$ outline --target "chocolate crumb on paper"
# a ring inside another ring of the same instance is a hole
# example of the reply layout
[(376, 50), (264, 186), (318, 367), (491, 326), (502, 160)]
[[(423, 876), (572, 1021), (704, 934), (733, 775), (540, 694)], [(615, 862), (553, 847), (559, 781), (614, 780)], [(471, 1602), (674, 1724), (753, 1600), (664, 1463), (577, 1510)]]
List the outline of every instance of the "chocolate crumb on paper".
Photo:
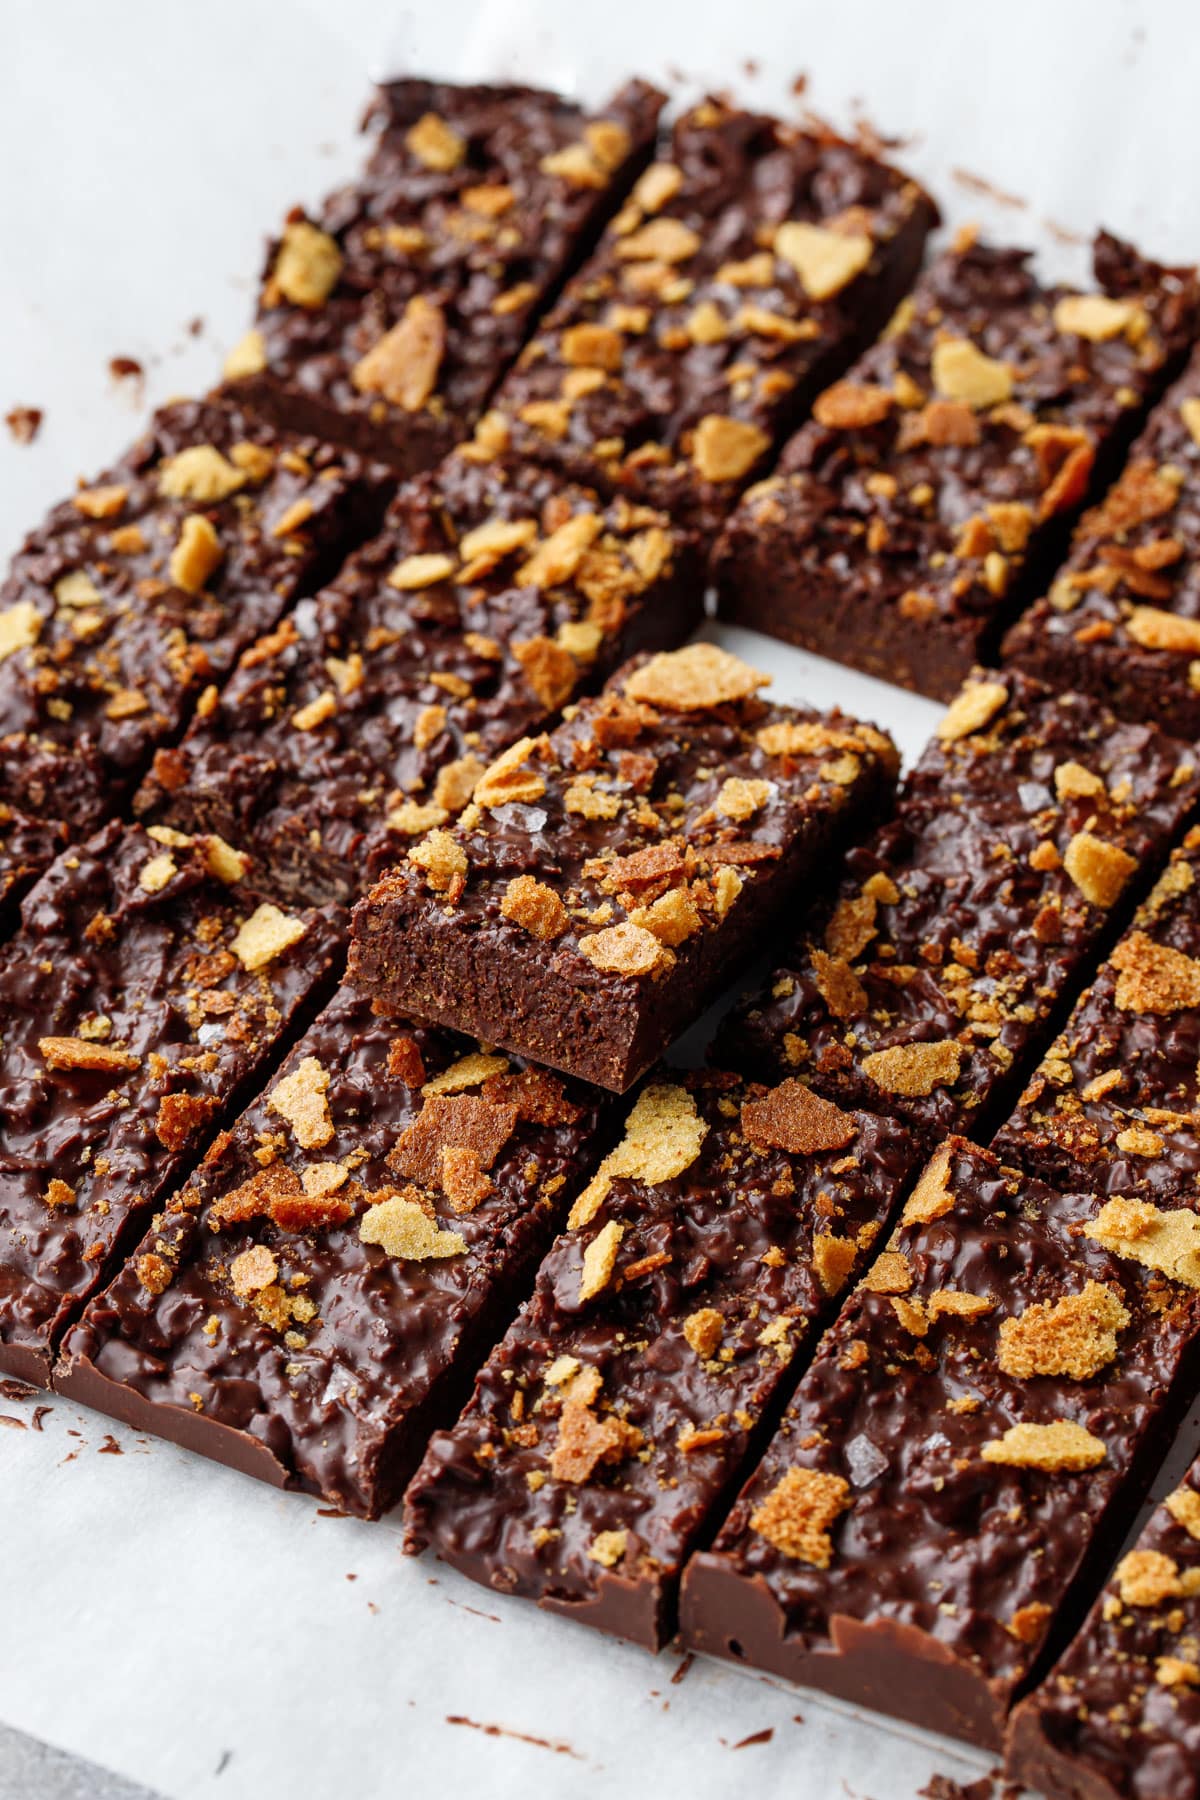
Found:
[(35, 441), (44, 420), (45, 415), (43, 409), (23, 405), (13, 406), (5, 416), (5, 422), (11, 436), (16, 443), (22, 445), (30, 445)]

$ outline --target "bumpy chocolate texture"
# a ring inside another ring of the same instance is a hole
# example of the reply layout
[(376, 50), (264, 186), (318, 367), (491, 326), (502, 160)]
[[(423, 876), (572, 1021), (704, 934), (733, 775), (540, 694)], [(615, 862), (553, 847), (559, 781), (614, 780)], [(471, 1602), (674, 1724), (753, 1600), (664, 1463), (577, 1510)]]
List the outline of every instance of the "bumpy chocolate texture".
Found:
[(706, 100), (675, 123), (666, 159), (650, 165), (589, 261), (525, 351), (496, 399), (522, 452), (552, 461), (580, 479), (633, 493), (711, 531), (817, 393), (874, 336), (915, 276), (936, 208), (915, 183), (854, 145)]
[(198, 1158), (207, 1140), (325, 974), (339, 938), (329, 918), (311, 911), (286, 914), (246, 892), (246, 859), (217, 839), (189, 842), (112, 822), (81, 847), (63, 852), (22, 903), (23, 927), (0, 955), (0, 1368), (44, 1382), (58, 1333), (105, 1275), (113, 1255), (141, 1231), (159, 1196)]
[(479, 1360), (506, 1325), (539, 1257), (599, 1154), (600, 1097), (445, 1032), (380, 1019), (363, 997), (344, 985), (232, 1130), (218, 1139), (191, 1183), (166, 1204), (128, 1264), (67, 1336), (56, 1387), (139, 1427), (168, 1437), (276, 1485), (306, 1489), (353, 1513), (375, 1517), (396, 1499), (434, 1427), (452, 1420)]
[(1112, 470), (1145, 411), (1175, 372), (1198, 323), (1195, 271), (1166, 271), (1104, 234), (1094, 250), (1098, 294), (1041, 287), (1021, 252), (966, 241), (932, 264), (879, 343), (814, 404), (814, 416), (786, 449), (778, 475), (753, 489), (730, 522), (716, 560), (720, 602), (724, 615), (921, 692), (948, 700), (973, 663), (995, 654), (1002, 625), (1039, 590), (1069, 521)]
[(992, 1748), (1000, 1744), (1007, 1709), (1034, 1669), (1050, 1633), (1113, 1554), (1136, 1511), (1144, 1479), (1169, 1442), (1180, 1394), (1194, 1375), (1200, 1331), (1200, 1215), (1129, 1200), (1055, 1194), (960, 1139), (950, 1139), (925, 1170), (902, 1210), (900, 1226), (825, 1338), (758, 1470), (742, 1492), (711, 1550), (691, 1560), (680, 1599), (684, 1642)]
[(921, 1131), (932, 1146), (952, 1129), (985, 1139), (1003, 1118), (1054, 1028), (1050, 1021), (1065, 989), (1088, 972), (1136, 890), (1159, 867), (1199, 794), (1194, 753), (1142, 725), (1121, 725), (1089, 697), (1054, 694), (1027, 676), (979, 671), (960, 693), (902, 788), (895, 818), (848, 856), (842, 883), (801, 934), (758, 996), (730, 1015), (718, 1054), (766, 1077), (793, 1072), (839, 1103), (899, 1114)]
[(1054, 1800), (1197, 1800), (1200, 1795), (1200, 1465), (1199, 1461), (1155, 1513), (1134, 1547), (1118, 1564), (1083, 1629), (1048, 1679), (1016, 1709), (1010, 1727), (1006, 1773)]
[(453, 1430), (434, 1438), (406, 1498), (407, 1548), (432, 1544), (441, 1556), (481, 1582), (656, 1649), (673, 1633), (678, 1577), (688, 1552), (712, 1521), (793, 1382), (821, 1314), (827, 1311), (885, 1225), (917, 1158), (911, 1136), (893, 1122), (837, 1109), (792, 1080), (772, 1090), (718, 1072), (673, 1078), (668, 1071), (644, 1087), (627, 1121), (625, 1136), (575, 1202), (569, 1224), (538, 1272), (534, 1293), (479, 1376), (471, 1403)]
[(517, 467), (477, 442), (401, 489), (380, 536), (353, 558), (334, 583), (246, 653), (233, 679), (177, 746), (161, 751), (136, 803), (142, 815), (220, 834), (252, 849), (278, 897), (349, 900), (429, 829), (443, 826), (464, 806), (490, 761), (511, 742), (542, 727), (581, 685), (597, 684), (632, 652), (678, 644), (698, 620), (704, 591), (697, 556), (666, 516), (621, 500), (608, 503), (546, 471)]
[(0, 800), (0, 931), (15, 921), (16, 911), (15, 902), (23, 891), (51, 862), (67, 841), (65, 829), (56, 822), (38, 820)]
[(382, 87), (367, 119), (376, 131), (375, 147), (361, 179), (331, 195), (314, 219), (296, 209), (268, 254), (256, 326), (233, 352), (225, 371), (251, 402), (278, 420), (385, 457), (404, 475), (429, 467), (468, 433), (540, 312), (622, 199), (651, 152), (663, 95), (640, 81), (629, 82), (600, 113), (590, 114), (556, 94), (520, 87), (462, 87), (405, 79)]
[(895, 748), (884, 734), (850, 719), (769, 705), (757, 693), (770, 679), (713, 645), (700, 644), (629, 664), (596, 699), (584, 700), (549, 737), (519, 739), (483, 776), (457, 826), (431, 832), (356, 907), (351, 966), (361, 984), (398, 1011), (459, 1027), (618, 1092), (630, 1086), (748, 955), (803, 882), (823, 876), (832, 851), (887, 807), (896, 770)]
[(243, 649), (276, 622), (289, 605), (331, 574), (349, 548), (378, 524), (388, 490), (384, 470), (310, 439), (277, 433), (226, 402), (179, 403), (158, 412), (145, 435), (116, 467), (60, 505), (24, 542), (0, 591), (0, 798), (86, 833), (121, 807), (156, 747), (176, 736), (197, 704), (203, 710)]
[(1198, 353), (1153, 413), (1132, 450), (1127, 467), (1109, 493), (1083, 517), (1075, 532), (1070, 559), (1047, 593), (1014, 626), (1004, 642), (1004, 657), (1057, 685), (1099, 694), (1121, 717), (1156, 721), (1161, 728), (1193, 741), (1200, 736), (1200, 357)]
[(1194, 829), (1173, 855), (1161, 879), (1049, 1050), (994, 1144), (998, 1153), (1052, 1184), (1088, 1188), (1103, 1194), (1175, 1195), (1200, 1204), (1200, 832)]

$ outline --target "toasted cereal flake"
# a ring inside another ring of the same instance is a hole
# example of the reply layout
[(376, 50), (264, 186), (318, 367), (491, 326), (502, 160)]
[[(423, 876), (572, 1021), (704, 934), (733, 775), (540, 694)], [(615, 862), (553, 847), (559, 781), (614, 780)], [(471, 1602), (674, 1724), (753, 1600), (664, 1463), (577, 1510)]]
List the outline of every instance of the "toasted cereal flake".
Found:
[(628, 920), (618, 925), (607, 927), (579, 939), (576, 948), (596, 969), (631, 979), (652, 974), (664, 973), (675, 964), (674, 953), (651, 932)]
[(468, 1247), (460, 1233), (442, 1230), (417, 1203), (395, 1194), (370, 1205), (359, 1220), (359, 1237), (364, 1244), (379, 1246), (388, 1256), (404, 1260), (440, 1259), (465, 1254)]
[(286, 225), (268, 286), (293, 304), (310, 309), (322, 306), (339, 280), (342, 266), (342, 255), (336, 240), (304, 220)]
[(853, 1018), (862, 1016), (868, 1009), (867, 992), (846, 961), (814, 947), (811, 957), (816, 987), (835, 1018)]
[(441, 1184), (446, 1148), (471, 1150), (480, 1170), (489, 1170), (519, 1124), (520, 1112), (516, 1104), (494, 1104), (489, 1100), (466, 1092), (426, 1096), (421, 1113), (403, 1132), (388, 1156), (389, 1167), (423, 1188), (434, 1188)]
[(771, 447), (770, 435), (753, 423), (718, 414), (707, 414), (696, 426), (693, 438), (692, 460), (703, 480), (719, 483), (737, 480), (745, 476)]
[(941, 1317), (964, 1318), (980, 1317), (994, 1310), (995, 1302), (988, 1297), (954, 1289), (937, 1289), (929, 1297), (926, 1307), (927, 1316), (931, 1323)]
[(684, 175), (678, 165), (668, 161), (659, 161), (651, 164), (639, 178), (633, 189), (632, 199), (645, 213), (654, 213), (674, 197), (682, 185)]
[(508, 1073), (512, 1065), (506, 1055), (473, 1052), (459, 1059), (439, 1074), (424, 1082), (421, 1089), (423, 1095), (457, 1094), (478, 1086), (491, 1077)]
[(1093, 797), (1107, 793), (1102, 778), (1076, 761), (1070, 760), (1057, 766), (1054, 773), (1056, 794), (1060, 800), (1070, 796)]
[(819, 1096), (795, 1078), (788, 1078), (760, 1098), (743, 1100), (740, 1114), (742, 1131), (750, 1142), (762, 1148), (777, 1148), (794, 1155), (809, 1155), (844, 1147), (855, 1139), (857, 1128), (853, 1118), (831, 1102)]
[(134, 1264), (134, 1272), (142, 1288), (154, 1297), (160, 1296), (170, 1285), (174, 1272), (170, 1263), (156, 1253), (150, 1252), (137, 1257)]
[(337, 714), (338, 704), (336, 695), (332, 689), (326, 689), (305, 704), (294, 711), (291, 718), (292, 727), (302, 732), (309, 732), (315, 730)]
[(872, 239), (864, 233), (843, 232), (799, 221), (787, 221), (776, 229), (773, 246), (776, 255), (795, 270), (808, 297), (818, 302), (830, 299), (844, 288), (869, 265), (874, 249)]
[(1080, 831), (1071, 839), (1064, 856), (1064, 868), (1079, 890), (1090, 903), (1105, 909), (1111, 907), (1120, 896), (1129, 878), (1137, 869), (1137, 860), (1118, 846), (1101, 839), (1088, 831)]
[(350, 375), (355, 388), (364, 393), (380, 393), (387, 401), (405, 411), (415, 412), (423, 408), (435, 391), (446, 340), (446, 324), (441, 308), (419, 293), (410, 298), (400, 321), (391, 327), (355, 365)]
[(720, 1343), (724, 1332), (724, 1317), (715, 1307), (704, 1307), (688, 1315), (683, 1322), (683, 1335), (690, 1348), (702, 1359), (711, 1359)]
[(128, 488), (118, 483), (81, 490), (74, 495), (72, 502), (76, 509), (88, 517), (97, 520), (115, 517), (122, 511), (128, 497)]
[(1182, 1597), (1183, 1592), (1178, 1565), (1173, 1558), (1159, 1551), (1136, 1549), (1123, 1558), (1114, 1572), (1113, 1580), (1124, 1606), (1158, 1607), (1168, 1600)]
[(1089, 1278), (1081, 1293), (1064, 1295), (1058, 1301), (1033, 1304), (1019, 1314), (1005, 1319), (1000, 1326), (998, 1364), (1004, 1373), (1022, 1381), (1038, 1376), (1062, 1376), (1081, 1381), (1089, 1378), (1111, 1363), (1118, 1351), (1117, 1335), (1131, 1320), (1119, 1291)]
[(750, 1527), (787, 1557), (823, 1570), (829, 1568), (834, 1553), (830, 1529), (839, 1516), (854, 1504), (849, 1484), (844, 1478), (808, 1468), (790, 1467), (750, 1519)]
[(429, 886), (434, 892), (443, 893), (449, 891), (454, 883), (465, 878), (469, 865), (465, 852), (450, 833), (442, 829), (434, 829), (407, 853), (409, 862), (424, 871)]
[(272, 1285), (277, 1279), (279, 1271), (276, 1259), (269, 1247), (261, 1243), (253, 1245), (234, 1258), (230, 1267), (231, 1284), (235, 1294), (244, 1299)]
[(1190, 396), (1180, 402), (1180, 414), (1183, 422), (1194, 442), (1200, 445), (1200, 397)]
[(589, 1559), (607, 1568), (615, 1567), (625, 1556), (628, 1542), (628, 1533), (625, 1528), (601, 1531), (595, 1536), (587, 1552)]
[(697, 1159), (708, 1130), (707, 1122), (698, 1115), (694, 1097), (679, 1085), (650, 1084), (642, 1091), (627, 1118), (623, 1140), (608, 1154), (590, 1183), (577, 1197), (567, 1221), (571, 1230), (590, 1224), (616, 1178), (627, 1178), (655, 1186), (679, 1176)]
[(681, 221), (668, 217), (652, 219), (639, 229), (617, 240), (616, 248), (618, 256), (625, 260), (676, 263), (688, 260), (700, 247), (701, 241), (697, 233)]
[(1112, 1252), (1161, 1273), (1186, 1286), (1200, 1290), (1200, 1216), (1187, 1207), (1177, 1210), (1160, 1209), (1148, 1201), (1119, 1197), (1106, 1202), (1090, 1225), (1084, 1226), (1084, 1235)]
[(1050, 1473), (1083, 1471), (1100, 1466), (1107, 1458), (1106, 1445), (1081, 1426), (1071, 1421), (1059, 1420), (1048, 1424), (1020, 1423), (1007, 1429), (1001, 1438), (990, 1440), (983, 1446), (981, 1454), (984, 1461), (1004, 1466), (1030, 1468)]
[(303, 920), (286, 914), (271, 903), (262, 903), (244, 922), (229, 947), (247, 971), (252, 973), (265, 966), (305, 936), (307, 926)]
[(671, 888), (647, 907), (637, 908), (630, 916), (630, 923), (648, 931), (661, 943), (669, 947), (676, 947), (702, 928), (703, 920), (690, 891), (687, 887)]
[[(82, 570), (74, 570), (60, 578), (55, 584), (53, 590), (56, 606), (61, 609), (86, 608), (102, 605), (104, 598), (89, 576)], [(35, 613), (34, 617), (40, 630), (40, 616)], [(3, 615), (0, 615), (0, 633), (3, 629)], [(30, 602), (22, 602), (21, 605), (28, 607)]]
[(851, 1273), (858, 1258), (859, 1248), (854, 1239), (841, 1237), (832, 1233), (823, 1233), (814, 1237), (812, 1247), (812, 1263), (824, 1294), (831, 1296), (840, 1293)]
[(1138, 327), (1139, 319), (1144, 330), (1145, 312), (1136, 301), (1114, 298), (1098, 293), (1066, 295), (1056, 303), (1053, 314), (1055, 329), (1061, 333), (1081, 336), (1093, 342), (1107, 341)]
[(208, 834), (200, 840), (206, 868), (210, 874), (227, 885), (234, 885), (245, 877), (250, 865), (250, 856), (236, 849), (218, 834)]
[(247, 331), (226, 356), (223, 367), (224, 379), (233, 381), (259, 373), (265, 369), (267, 360), (265, 341), (262, 333), (255, 328)]
[(245, 486), (248, 478), (247, 473), (235, 466), (214, 445), (194, 445), (164, 460), (159, 467), (158, 483), (160, 492), (167, 497), (190, 500), (205, 504), (221, 501)]
[(486, 807), (497, 807), (513, 802), (530, 803), (545, 794), (545, 780), (534, 770), (525, 766), (535, 749), (535, 740), (525, 736), (512, 745), (488, 767), (475, 785), (473, 797), (476, 804)]
[(581, 511), (574, 514), (546, 538), (516, 572), (518, 583), (542, 590), (568, 582), (575, 576), (585, 555), (603, 530), (603, 520), (599, 514), (589, 511)]
[(467, 147), (466, 140), (439, 115), (431, 111), (424, 114), (407, 132), (405, 141), (410, 151), (425, 168), (441, 173), (448, 173), (459, 167), (465, 156)]
[(1013, 385), (1012, 372), (1008, 365), (986, 355), (970, 340), (957, 337), (944, 337), (934, 345), (931, 362), (934, 386), (940, 398), (960, 402), (977, 410), (1005, 402), (1011, 398)]
[(861, 1065), (865, 1074), (887, 1093), (906, 1097), (928, 1097), (938, 1086), (952, 1086), (960, 1077), (962, 1048), (953, 1038), (931, 1042), (918, 1042), (893, 1046), (864, 1056)]
[(951, 1152), (951, 1145), (942, 1145), (926, 1166), (914, 1187), (901, 1213), (901, 1224), (918, 1224), (929, 1223), (950, 1213), (954, 1207), (954, 1197), (948, 1186)]
[(610, 372), (620, 370), (624, 350), (624, 340), (621, 333), (609, 326), (592, 323), (579, 323), (564, 329), (560, 341), (560, 352), (564, 361), (573, 366), (592, 367)]
[(532, 691), (547, 710), (557, 710), (572, 696), (578, 680), (578, 668), (570, 654), (553, 639), (542, 634), (531, 639), (511, 642), (512, 653)]
[(604, 1224), (594, 1238), (586, 1247), (583, 1255), (579, 1295), (580, 1303), (590, 1300), (607, 1286), (612, 1276), (620, 1243), (624, 1235), (624, 1226), (616, 1221), (610, 1220)]
[(1124, 628), (1128, 636), (1142, 647), (1193, 657), (1200, 655), (1200, 621), (1186, 618), (1154, 607), (1139, 605), (1134, 607), (1124, 622)]
[(350, 1170), (346, 1164), (338, 1161), (322, 1161), (308, 1164), (301, 1170), (301, 1183), (305, 1195), (312, 1199), (320, 1199), (338, 1191), (349, 1178)]
[(453, 577), (457, 566), (453, 558), (443, 553), (424, 553), (411, 555), (401, 560), (391, 571), (385, 580), (387, 585), (399, 591), (416, 591)]
[(975, 682), (966, 684), (953, 701), (937, 726), (937, 737), (944, 742), (955, 742), (981, 729), (988, 724), (1008, 701), (1008, 689), (1004, 684), (997, 682)]
[(136, 1055), (84, 1037), (60, 1036), (46, 1036), (38, 1039), (39, 1052), (48, 1068), (55, 1070), (91, 1070), (109, 1073), (124, 1072), (140, 1067), (141, 1059)]
[(178, 541), (169, 558), (169, 573), (171, 581), (186, 592), (199, 593), (222, 560), (224, 554), (218, 533), (207, 517), (194, 513), (183, 520)]
[(500, 907), (502, 916), (518, 925), (540, 941), (548, 941), (560, 936), (570, 927), (570, 917), (561, 899), (549, 886), (526, 874), (512, 879), (507, 885)]
[(589, 1480), (598, 1465), (618, 1463), (638, 1448), (644, 1439), (641, 1432), (616, 1415), (610, 1414), (601, 1419), (594, 1417), (587, 1402), (572, 1393), (563, 1404), (555, 1447), (550, 1460), (550, 1471), (554, 1479), (580, 1485)]
[(1176, 1523), (1182, 1526), (1192, 1538), (1200, 1542), (1200, 1493), (1188, 1486), (1172, 1492), (1164, 1501), (1165, 1508)]
[(912, 1268), (906, 1255), (902, 1251), (885, 1250), (878, 1256), (860, 1284), (865, 1291), (888, 1296), (904, 1295), (912, 1289), (914, 1278)]
[(434, 803), (421, 804), (410, 800), (404, 800), (389, 809), (385, 817), (385, 823), (388, 829), (410, 837), (424, 836), (434, 828), (447, 824), (450, 815), (444, 806)]
[(1116, 1005), (1122, 1010), (1166, 1015), (1200, 1006), (1200, 961), (1167, 945), (1160, 945), (1141, 931), (1133, 931), (1114, 948), (1110, 961), (1119, 972), (1115, 992)]
[(1157, 1658), (1155, 1679), (1159, 1685), (1167, 1688), (1181, 1686), (1200, 1687), (1200, 1666), (1195, 1661), (1170, 1655), (1164, 1655)]
[(304, 1058), (292, 1073), (277, 1083), (267, 1097), (267, 1107), (285, 1120), (289, 1124), (298, 1143), (305, 1149), (320, 1148), (336, 1134), (326, 1099), (330, 1075), (317, 1058), (309, 1056)]
[(729, 777), (724, 781), (715, 801), (715, 810), (724, 817), (739, 822), (749, 819), (764, 806), (775, 790), (772, 782), (761, 779), (747, 779), (740, 777)]
[(510, 519), (495, 517), (487, 520), (464, 535), (459, 544), (460, 554), (465, 564), (475, 564), (485, 560), (494, 565), (507, 556), (536, 542), (538, 531), (536, 520), (532, 518)]
[(659, 653), (633, 672), (625, 683), (625, 693), (630, 699), (680, 711), (703, 710), (745, 700), (773, 679), (711, 643), (695, 643), (676, 651)]

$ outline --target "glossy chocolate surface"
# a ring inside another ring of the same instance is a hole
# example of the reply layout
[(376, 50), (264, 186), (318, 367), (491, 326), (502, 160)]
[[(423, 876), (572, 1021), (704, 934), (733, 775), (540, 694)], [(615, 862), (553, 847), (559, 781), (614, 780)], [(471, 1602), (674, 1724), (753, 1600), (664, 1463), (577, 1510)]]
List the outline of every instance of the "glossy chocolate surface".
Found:
[(135, 1254), (68, 1335), (56, 1386), (114, 1414), (279, 1485), (303, 1487), (349, 1512), (375, 1517), (393, 1502), (434, 1426), (452, 1418), (480, 1358), (503, 1329), (543, 1249), (599, 1154), (603, 1109), (595, 1094), (490, 1054), (454, 1034), (379, 1018), (365, 998), (344, 985), (230, 1131), (221, 1136), (188, 1186), (169, 1200)]
[[(715, 1072), (679, 1077), (665, 1070), (642, 1091), (620, 1149), (571, 1215), (578, 1223), (559, 1238), (539, 1269), (533, 1295), (481, 1372), (470, 1404), (455, 1428), (434, 1438), (406, 1498), (409, 1549), (425, 1546), (487, 1584), (657, 1649), (672, 1634), (679, 1573), (689, 1550), (710, 1525), (806, 1357), (817, 1321), (870, 1252), (916, 1162), (915, 1146), (901, 1126), (866, 1114), (844, 1114), (792, 1081), (773, 1091)], [(614, 1237), (617, 1247), (602, 1288), (592, 1294), (589, 1271)]]
[(340, 935), (331, 919), (319, 913), (261, 914), (258, 896), (210, 873), (207, 845), (165, 846), (138, 828), (114, 823), (58, 859), (22, 903), (23, 927), (0, 954), (0, 1366), (44, 1380), (49, 1354), (60, 1328), (107, 1273), (112, 1256), (142, 1224), (171, 1182), (185, 1174), (305, 1001), (325, 978)]
[(390, 485), (382, 469), (311, 439), (277, 433), (227, 401), (181, 401), (156, 413), (147, 432), (117, 466), (55, 508), (18, 551), (0, 594), (0, 797), (39, 815), (64, 819), (81, 835), (121, 808), (155, 748), (179, 734), (193, 710), (231, 670), (240, 652), (277, 621), (290, 604), (325, 578), (378, 521)]
[(953, 1138), (919, 1179), (887, 1249), (842, 1309), (759, 1468), (709, 1551), (692, 1560), (681, 1600), (684, 1641), (989, 1746), (998, 1745), (1007, 1708), (1028, 1677), (1087, 1560), (1111, 1555), (1137, 1508), (1139, 1482), (1170, 1439), (1173, 1385), (1194, 1375), (1200, 1328), (1200, 1263), (1194, 1214), (1115, 1214), (1093, 1195), (1059, 1195), (1004, 1168), (986, 1152)]
[(1083, 977), (1197, 802), (1195, 753), (1143, 725), (1122, 725), (1088, 697), (1058, 695), (1012, 670), (976, 673), (903, 783), (895, 818), (847, 857), (846, 873), (832, 901), (821, 907), (756, 997), (736, 1010), (726, 1026), (720, 1054), (738, 1057), (762, 1074), (794, 1072), (840, 1103), (897, 1113), (921, 1129), (932, 1146), (950, 1130), (985, 1137), (997, 1127), (1049, 1036), (1064, 991)]
[(194, 721), (180, 746), (162, 751), (136, 802), (142, 816), (218, 833), (252, 849), (274, 892), (288, 899), (348, 901), (432, 827), (444, 825), (462, 808), (491, 758), (514, 740), (543, 726), (579, 688), (597, 684), (633, 651), (677, 644), (700, 619), (704, 583), (694, 549), (663, 515), (621, 500), (609, 502), (548, 472), (515, 464), (476, 443), (402, 489), (379, 536), (352, 558), (336, 580), (249, 651), (212, 708)]
[(468, 433), (540, 312), (622, 198), (651, 151), (663, 94), (634, 80), (594, 114), (553, 93), (517, 86), (457, 86), (412, 78), (383, 85), (368, 116), (375, 146), (361, 178), (332, 194), (312, 218), (297, 209), (268, 253), (255, 330), (231, 363), (248, 397), (274, 417), (384, 456), (404, 475), (429, 467)]
[(1055, 1670), (1015, 1712), (1009, 1735), (1007, 1773), (1053, 1800), (1196, 1800), (1200, 1793), (1200, 1465), (1197, 1461), (1176, 1490), (1157, 1509), (1131, 1552), (1117, 1565), (1082, 1630)]
[(1200, 832), (1193, 830), (1175, 852), (1155, 889), (1054, 1042), (995, 1141), (997, 1152), (1054, 1185), (1089, 1188), (1104, 1194), (1178, 1195), (1194, 1204), (1200, 1199), (1200, 892)]
[(812, 398), (879, 328), (915, 276), (936, 209), (921, 189), (899, 171), (833, 134), (804, 131), (709, 98), (678, 119), (661, 160), (651, 166), (496, 397), (521, 449), (593, 482), (627, 490), (711, 531)]
[(1200, 692), (1195, 673), (1200, 652), (1200, 354), (1194, 354), (1184, 373), (1155, 409), (1130, 453), (1126, 470), (1101, 502), (1083, 516), (1074, 535), (1070, 557), (1048, 592), (1013, 627), (1004, 642), (1004, 657), (1057, 685), (1096, 693), (1121, 717), (1149, 720), (1185, 739), (1200, 738)]

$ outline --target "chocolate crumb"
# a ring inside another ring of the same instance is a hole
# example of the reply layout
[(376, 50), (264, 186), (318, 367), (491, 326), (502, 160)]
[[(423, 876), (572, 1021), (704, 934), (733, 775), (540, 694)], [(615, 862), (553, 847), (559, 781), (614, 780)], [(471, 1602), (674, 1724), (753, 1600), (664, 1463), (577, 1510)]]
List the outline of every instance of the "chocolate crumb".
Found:
[(5, 422), (12, 437), (16, 443), (23, 445), (31, 445), (37, 436), (45, 417), (44, 410), (34, 407), (19, 405), (13, 407), (5, 416)]

